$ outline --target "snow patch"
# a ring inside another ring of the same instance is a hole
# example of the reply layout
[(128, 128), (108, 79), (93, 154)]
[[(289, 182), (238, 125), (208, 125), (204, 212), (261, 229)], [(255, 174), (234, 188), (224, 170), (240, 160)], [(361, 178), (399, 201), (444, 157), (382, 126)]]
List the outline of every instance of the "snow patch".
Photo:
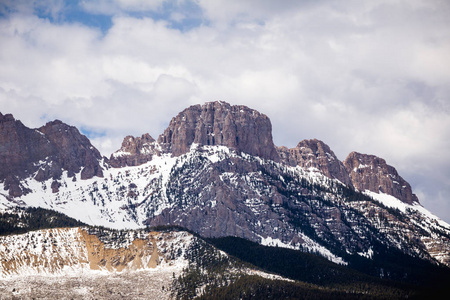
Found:
[(399, 210), (404, 213), (407, 213), (408, 210), (413, 210), (420, 213), (436, 222), (440, 225), (450, 230), (450, 225), (438, 217), (433, 214), (422, 206), (419, 203), (415, 202), (411, 205), (403, 202), (397, 198), (393, 196), (380, 192), (381, 193), (377, 193), (367, 190), (363, 193), (371, 197), (375, 200), (379, 202), (388, 207), (394, 208)]

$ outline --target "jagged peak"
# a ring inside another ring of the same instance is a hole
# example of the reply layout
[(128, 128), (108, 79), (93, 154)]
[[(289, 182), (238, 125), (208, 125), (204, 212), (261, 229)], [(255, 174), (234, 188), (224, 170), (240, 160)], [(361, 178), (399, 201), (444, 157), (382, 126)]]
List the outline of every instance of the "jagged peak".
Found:
[(55, 119), (55, 120), (47, 122), (44, 126), (44, 127), (46, 126), (50, 126), (59, 125), (61, 124), (68, 125), (64, 123), (60, 120), (58, 119)]
[(9, 113), (4, 115), (0, 112), (0, 122), (16, 121), (15, 120), (15, 119), (13, 115)]

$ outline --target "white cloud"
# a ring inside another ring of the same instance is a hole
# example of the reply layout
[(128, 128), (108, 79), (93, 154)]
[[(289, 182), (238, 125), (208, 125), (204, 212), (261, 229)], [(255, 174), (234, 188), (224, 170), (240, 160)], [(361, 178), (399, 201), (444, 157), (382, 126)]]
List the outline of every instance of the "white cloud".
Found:
[[(191, 104), (219, 100), (250, 106), (268, 115), (272, 121), (276, 145), (294, 146), (303, 138), (319, 138), (328, 144), (342, 160), (352, 150), (379, 155), (396, 167), (405, 178), (414, 182), (424, 199), (445, 199), (445, 194), (435, 194), (433, 182), (439, 182), (440, 190), (450, 193), (450, 184), (444, 175), (450, 163), (450, 154), (442, 149), (450, 149), (450, 57), (450, 34), (449, 3), (436, 1), (349, 1), (342, 3), (323, 1), (170, 1), (174, 11), (167, 13), (167, 19), (135, 18), (132, 13), (144, 10), (162, 13), (167, 7), (160, 1), (104, 1), (82, 2), (82, 7), (89, 13), (112, 15), (112, 26), (106, 32), (78, 23), (51, 22), (32, 15), (33, 11), (24, 4), (0, 21), (0, 112), (11, 112), (29, 126), (39, 126), (51, 119), (58, 118), (77, 127), (99, 133), (93, 141), (105, 155), (119, 148), (122, 138), (127, 134), (140, 135), (148, 131), (155, 139), (161, 133), (175, 114)], [(197, 27), (181, 30), (173, 27), (172, 21), (182, 22), (192, 16), (184, 5), (200, 6), (195, 17), (202, 20)], [(63, 14), (66, 7), (53, 6), (53, 15)], [(450, 210), (445, 210), (445, 219), (450, 221)], [(417, 177), (415, 172), (424, 172), (427, 176)]]

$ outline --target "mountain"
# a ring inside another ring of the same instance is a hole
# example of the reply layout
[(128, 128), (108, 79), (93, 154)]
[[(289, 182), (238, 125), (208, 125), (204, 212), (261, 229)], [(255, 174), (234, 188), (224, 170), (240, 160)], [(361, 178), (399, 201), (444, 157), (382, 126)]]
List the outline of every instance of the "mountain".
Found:
[[(0, 113), (0, 181), (4, 183), (4, 188), (9, 191), (9, 197), (19, 197), (32, 192), (22, 184), (21, 179), (33, 177), (37, 182), (43, 182), (50, 180), (58, 180), (66, 170), (68, 177), (73, 177), (76, 173), (80, 173), (80, 179), (87, 179), (97, 176), (102, 177), (101, 156), (98, 150), (94, 148), (86, 137), (80, 134), (76, 128), (57, 121), (50, 122), (38, 129), (32, 129), (28, 128), (10, 114), (4, 115)], [(56, 192), (59, 187), (56, 181), (51, 188)]]
[(109, 164), (113, 167), (118, 168), (128, 166), (137, 166), (152, 160), (154, 155), (159, 155), (160, 151), (158, 150), (159, 146), (153, 138), (147, 133), (139, 137), (128, 136), (124, 138), (121, 148), (111, 155), (109, 160)]
[(218, 145), (225, 146), (234, 150), (267, 159), (278, 161), (279, 159), (278, 154), (272, 140), (272, 129), (270, 120), (267, 116), (242, 105), (234, 106), (224, 102), (209, 102), (202, 106), (198, 105), (192, 106), (179, 113), (176, 117), (172, 119), (168, 127), (158, 139), (158, 142), (165, 151), (177, 156), (189, 152), (192, 144), (212, 146)]
[[(177, 227), (159, 227), (136, 230), (114, 230), (96, 227), (82, 226), (83, 227), (43, 229), (16, 235), (0, 236), (0, 298), (26, 299), (30, 298), (113, 299), (119, 298), (134, 299), (246, 299), (262, 298), (277, 299), (283, 298), (296, 299), (362, 299), (386, 299), (409, 298), (421, 295), (421, 289), (410, 289), (409, 285), (377, 278), (332, 263), (323, 258), (293, 250), (262, 246), (239, 238), (227, 238), (210, 241)], [(228, 248), (242, 260), (217, 248)], [(249, 259), (258, 266), (248, 263)], [(238, 253), (245, 253), (244, 257)]]
[(418, 203), (419, 201), (416, 195), (412, 193), (412, 189), (409, 183), (404, 180), (397, 172), (395, 168), (387, 164), (385, 160), (372, 155), (363, 154), (352, 151), (344, 161), (344, 164), (349, 174), (353, 184), (358, 190), (363, 191), (368, 190), (377, 193), (382, 193), (391, 195), (405, 203), (409, 204)]
[(166, 130), (155, 140), (148, 133), (138, 137), (126, 136), (120, 149), (105, 159), (76, 128), (58, 121), (50, 122), (38, 129), (29, 129), (11, 115), (1, 115), (0, 132), (0, 191), (0, 210), (11, 215), (19, 207), (39, 207), (57, 211), (86, 224), (110, 228), (140, 230), (149, 226), (178, 225), (207, 238), (238, 237), (264, 245), (282, 247), (320, 255), (335, 263), (363, 271), (370, 275), (398, 280), (413, 280), (412, 272), (396, 258), (413, 265), (419, 262), (438, 267), (450, 267), (450, 225), (428, 212), (413, 193), (410, 185), (384, 160), (375, 156), (352, 152), (342, 163), (324, 142), (317, 140), (300, 141), (295, 148), (278, 147), (273, 144), (270, 121), (267, 116), (245, 106), (234, 106), (224, 102), (212, 102), (202, 105), (194, 105), (184, 110), (171, 120)]
[(298, 144), (295, 148), (289, 149), (285, 147), (279, 147), (279, 151), (280, 155), (283, 159), (283, 163), (292, 166), (299, 166), (305, 169), (315, 168), (327, 177), (338, 180), (344, 184), (349, 186), (353, 186), (351, 179), (347, 170), (343, 163), (339, 160), (329, 146), (317, 139), (311, 140), (304, 140), (298, 143)]

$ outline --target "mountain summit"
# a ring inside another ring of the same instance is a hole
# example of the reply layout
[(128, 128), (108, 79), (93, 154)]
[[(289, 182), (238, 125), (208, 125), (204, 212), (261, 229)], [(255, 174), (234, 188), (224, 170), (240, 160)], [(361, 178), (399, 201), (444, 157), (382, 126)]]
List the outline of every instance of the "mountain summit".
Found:
[(100, 165), (101, 156), (98, 150), (93, 147), (88, 139), (75, 128), (58, 120), (50, 122), (38, 129), (30, 129), (17, 120), (10, 114), (4, 115), (0, 113), (0, 182), (4, 182), (4, 188), (9, 191), (9, 196), (19, 197), (32, 191), (22, 185), (21, 180), (31, 176), (37, 181), (42, 182), (51, 179), (58, 180), (66, 170), (69, 177), (73, 177), (76, 173), (80, 173), (81, 179), (87, 179), (97, 176), (102, 177), (102, 169)]
[(240, 105), (234, 106), (221, 101), (207, 103), (203, 105), (194, 105), (184, 110), (172, 119), (168, 127), (158, 139), (158, 142), (165, 151), (171, 153), (176, 156), (189, 152), (192, 144), (212, 146), (219, 145), (223, 146), (252, 155), (271, 160), (279, 161), (278, 153), (273, 143), (271, 122), (267, 116), (245, 106)]

